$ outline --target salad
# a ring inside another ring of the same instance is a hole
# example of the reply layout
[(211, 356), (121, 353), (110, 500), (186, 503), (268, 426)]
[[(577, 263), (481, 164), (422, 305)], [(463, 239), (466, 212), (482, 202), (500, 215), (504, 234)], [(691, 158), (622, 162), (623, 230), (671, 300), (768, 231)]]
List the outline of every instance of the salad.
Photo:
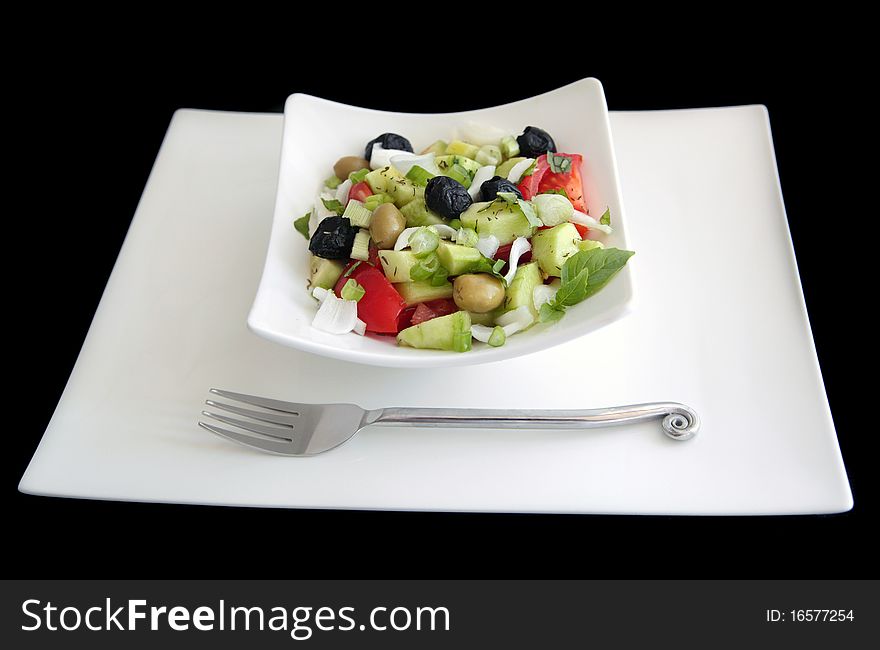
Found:
[(478, 344), (502, 346), (507, 338), (540, 322), (556, 322), (568, 308), (599, 292), (624, 265), (634, 252), (605, 247), (601, 239), (612, 230), (609, 210), (596, 219), (587, 213), (581, 174), (582, 154), (559, 152), (551, 134), (530, 125), (517, 137), (491, 127), (467, 124), (459, 138), (449, 142), (438, 140), (416, 155), (408, 138), (387, 132), (367, 142), (363, 154), (340, 157), (318, 195), (313, 209), (293, 224), (308, 239), (311, 256), (309, 288), (318, 305), (312, 326), (329, 333), (394, 336), (398, 345), (463, 352)]

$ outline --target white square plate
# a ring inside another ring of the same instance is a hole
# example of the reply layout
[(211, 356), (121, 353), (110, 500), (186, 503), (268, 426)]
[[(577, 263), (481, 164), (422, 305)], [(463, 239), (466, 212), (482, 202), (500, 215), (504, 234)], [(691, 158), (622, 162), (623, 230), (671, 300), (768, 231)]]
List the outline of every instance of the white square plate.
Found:
[(541, 324), (510, 338), (501, 348), (476, 343), (472, 351), (462, 354), (398, 347), (390, 337), (327, 334), (311, 327), (317, 305), (306, 289), (309, 263), (308, 245), (292, 226), (293, 219), (309, 211), (334, 162), (343, 155), (360, 155), (367, 141), (384, 132), (399, 132), (411, 140), (417, 152), (437, 139), (447, 138), (469, 120), (495, 126), (515, 135), (531, 124), (550, 131), (560, 151), (584, 154), (583, 174), (588, 212), (596, 217), (610, 207), (615, 232), (602, 240), (608, 246), (627, 249), (625, 220), (603, 88), (596, 79), (585, 79), (548, 93), (502, 106), (460, 113), (438, 114), (389, 113), (345, 105), (302, 94), (291, 95), (286, 102), (280, 170), (272, 231), (259, 288), (247, 321), (251, 330), (269, 340), (316, 354), (344, 360), (391, 367), (435, 367), (472, 364), (509, 359), (569, 341), (616, 320), (626, 313), (633, 295), (630, 269), (639, 259), (635, 258), (599, 293), (569, 310), (558, 324)]
[[(538, 353), (494, 364), (425, 371), (374, 367), (318, 357), (256, 337), (243, 325), (256, 288), (271, 224), (282, 117), (180, 110), (174, 117), (66, 390), (19, 487), (32, 494), (105, 499), (256, 506), (534, 512), (665, 514), (782, 514), (839, 512), (851, 508), (852, 500), (812, 342), (777, 178), (766, 113), (760, 106), (723, 109), (611, 114), (633, 243), (648, 273), (639, 274), (639, 307), (629, 317), (589, 335)], [(672, 399), (692, 405), (703, 418), (700, 435), (684, 443), (667, 440), (656, 423), (591, 431), (427, 430), (369, 428), (332, 452), (309, 458), (274, 457), (223, 441), (195, 426), (210, 386), (304, 402), (356, 402), (369, 409), (393, 405), (507, 408), (578, 408)], [(750, 254), (762, 264), (743, 264), (741, 240), (729, 237), (729, 222), (760, 235), (749, 239)]]

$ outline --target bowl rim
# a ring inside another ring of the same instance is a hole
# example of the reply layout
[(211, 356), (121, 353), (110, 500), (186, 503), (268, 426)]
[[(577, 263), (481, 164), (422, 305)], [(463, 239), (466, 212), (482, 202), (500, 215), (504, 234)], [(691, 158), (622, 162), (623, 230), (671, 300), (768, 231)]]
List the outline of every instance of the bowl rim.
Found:
[[(593, 319), (589, 331), (562, 330), (555, 336), (538, 336), (518, 343), (516, 351), (510, 354), (508, 346), (482, 348), (464, 353), (406, 348), (405, 354), (399, 353), (400, 346), (389, 347), (387, 352), (352, 350), (291, 335), (268, 327), (256, 318), (257, 306), (264, 288), (264, 278), (270, 263), (269, 257), (272, 246), (272, 233), (270, 232), (260, 280), (247, 320), (247, 328), (255, 334), (272, 342), (320, 356), (362, 364), (385, 367), (410, 368), (451, 367), (495, 363), (531, 354), (575, 340), (622, 318), (633, 311), (636, 295), (632, 269), (627, 265), (624, 270), (629, 276), (628, 294), (624, 300), (606, 310), (598, 317)], [(625, 221), (625, 209), (620, 185), (618, 165), (603, 86), (596, 77), (586, 77), (539, 94), (505, 103), (460, 111), (437, 113), (420, 113), (380, 110), (331, 100), (306, 93), (293, 93), (285, 100), (283, 124), (286, 129), (290, 109), (297, 102), (306, 100), (364, 112), (395, 116), (462, 116), (489, 109), (501, 109), (527, 103), (580, 86), (590, 86), (600, 94), (603, 110), (601, 114), (601, 125), (608, 139), (610, 162), (610, 185), (618, 200), (620, 216)], [(282, 143), (276, 187), (280, 187), (284, 153), (282, 129)], [(274, 225), (281, 197), (276, 188), (272, 221)]]

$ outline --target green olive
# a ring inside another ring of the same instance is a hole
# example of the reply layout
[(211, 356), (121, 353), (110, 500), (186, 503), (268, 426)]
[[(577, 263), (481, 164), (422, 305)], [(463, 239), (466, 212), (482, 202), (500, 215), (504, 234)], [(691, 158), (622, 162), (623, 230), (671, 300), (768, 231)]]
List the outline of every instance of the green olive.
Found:
[(406, 220), (397, 208), (391, 203), (383, 203), (376, 208), (372, 214), (369, 230), (372, 239), (376, 244), (379, 249), (389, 249), (393, 248), (400, 234), (406, 227)]
[(339, 159), (335, 164), (333, 168), (335, 176), (341, 180), (346, 180), (350, 173), (358, 171), (365, 168), (369, 168), (369, 161), (356, 156), (346, 156)]
[(461, 275), (455, 278), (453, 285), (453, 299), (457, 306), (464, 310), (477, 313), (488, 313), (501, 305), (505, 297), (505, 288), (500, 280), (488, 274), (479, 273)]

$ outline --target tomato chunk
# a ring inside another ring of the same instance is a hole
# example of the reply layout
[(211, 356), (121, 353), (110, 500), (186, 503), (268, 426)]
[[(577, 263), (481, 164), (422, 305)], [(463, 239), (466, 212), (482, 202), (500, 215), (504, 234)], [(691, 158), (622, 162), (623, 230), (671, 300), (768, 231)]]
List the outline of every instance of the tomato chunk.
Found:
[(353, 185), (352, 186), (349, 192), (349, 200), (355, 199), (361, 202), (364, 202), (366, 198), (373, 194), (368, 184), (364, 181), (363, 181)]
[[(370, 264), (362, 263), (352, 263), (339, 279), (334, 290), (337, 296), (341, 295), (342, 288), (350, 278), (355, 280), (364, 288), (365, 293), (357, 305), (358, 318), (366, 324), (366, 331), (377, 333), (394, 334), (398, 332), (400, 316), (406, 305), (404, 300), (380, 270)], [(345, 274), (350, 270), (347, 278)]]

